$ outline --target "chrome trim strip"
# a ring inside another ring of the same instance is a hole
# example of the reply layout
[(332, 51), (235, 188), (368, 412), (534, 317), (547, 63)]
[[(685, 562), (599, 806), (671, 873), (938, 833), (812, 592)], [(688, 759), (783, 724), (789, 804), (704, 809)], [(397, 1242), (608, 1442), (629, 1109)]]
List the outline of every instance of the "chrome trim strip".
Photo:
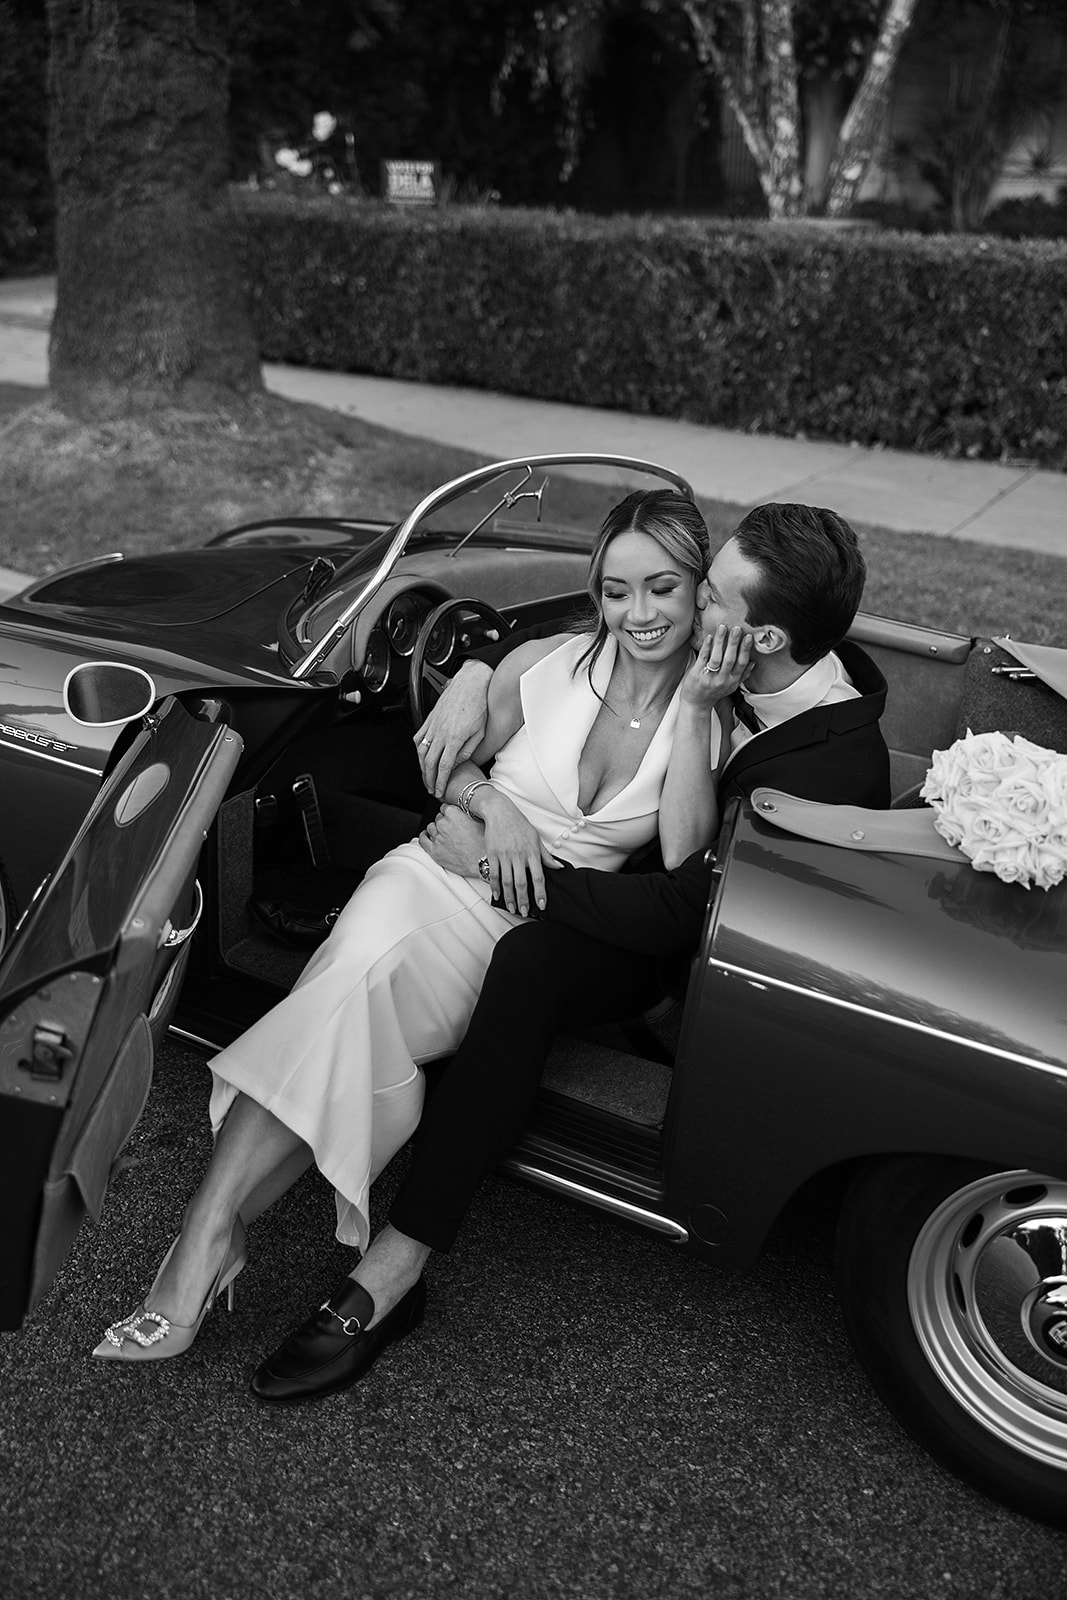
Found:
[(646, 472), (672, 483), (683, 493), (695, 499), (694, 491), (685, 479), (671, 470), (641, 459), (598, 453), (533, 455), (494, 463), (471, 471), (438, 487), (422, 500), (403, 520), (376, 570), (355, 598), (349, 603), (323, 638), (291, 670), (291, 677), (297, 681), (308, 677), (347, 632), (351, 622), (382, 585), (403, 552), (413, 531), (427, 516), (469, 491), (508, 473), (550, 466), (593, 465)]
[(221, 1044), (189, 1031), (179, 1026), (171, 1024), (167, 1031), (182, 1040), (216, 1054), (221, 1052), (224, 1048)]
[(962, 1034), (955, 1034), (911, 1019), (903, 1018), (851, 1001), (710, 957), (706, 967), (728, 976), (736, 976), (760, 989), (770, 987), (810, 998), (849, 1011), (957, 1045), (961, 1044), (997, 1058), (1067, 1079), (1067, 1067), (1012, 1052)]
[(502, 1163), (502, 1170), (524, 1178), (535, 1179), (539, 1186), (605, 1211), (626, 1220), (634, 1222), (679, 1244), (688, 1242), (688, 1231), (676, 1221), (590, 1187), (560, 1176), (521, 1158), (512, 1156)]
[(102, 769), (69, 760), (52, 754), (29, 741), (20, 741), (8, 740), (0, 736), (0, 744), (5, 748), (32, 753), (42, 758), (70, 768), (88, 773), (98, 778), (102, 777)]

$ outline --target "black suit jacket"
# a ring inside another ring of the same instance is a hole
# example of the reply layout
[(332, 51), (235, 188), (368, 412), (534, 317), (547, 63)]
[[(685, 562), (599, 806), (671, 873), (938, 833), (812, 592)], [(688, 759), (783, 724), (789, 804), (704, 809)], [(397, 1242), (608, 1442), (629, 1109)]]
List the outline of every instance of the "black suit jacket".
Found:
[[(845, 641), (836, 651), (860, 696), (805, 712), (748, 740), (727, 764), (723, 775), (720, 804), (765, 785), (811, 800), (884, 809), (890, 804), (889, 754), (877, 722), (884, 708), (887, 687), (881, 672), (861, 648)], [(710, 852), (699, 850), (672, 871), (606, 873), (590, 869), (566, 867), (546, 873), (547, 917), (626, 949), (661, 956), (686, 954), (699, 942), (711, 886)]]
[[(811, 800), (884, 809), (890, 802), (889, 756), (878, 722), (885, 705), (887, 686), (881, 671), (859, 646), (845, 640), (836, 651), (860, 698), (841, 701), (805, 712), (746, 741), (724, 768), (719, 804), (766, 785)], [(596, 869), (566, 867), (546, 872), (547, 906), (544, 916), (607, 943), (648, 955), (675, 956), (690, 953), (699, 942), (711, 887), (711, 859), (702, 848), (673, 870), (606, 872)], [(480, 655), (494, 667), (518, 642), (559, 630), (543, 625), (512, 637)]]

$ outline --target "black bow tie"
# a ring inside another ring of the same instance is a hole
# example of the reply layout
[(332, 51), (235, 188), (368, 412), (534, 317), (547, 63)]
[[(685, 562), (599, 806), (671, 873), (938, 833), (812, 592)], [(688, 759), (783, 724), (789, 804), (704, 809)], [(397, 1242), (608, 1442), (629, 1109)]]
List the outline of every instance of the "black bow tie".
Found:
[(762, 725), (753, 709), (739, 691), (734, 697), (734, 709), (737, 720), (751, 732), (755, 734), (762, 731)]

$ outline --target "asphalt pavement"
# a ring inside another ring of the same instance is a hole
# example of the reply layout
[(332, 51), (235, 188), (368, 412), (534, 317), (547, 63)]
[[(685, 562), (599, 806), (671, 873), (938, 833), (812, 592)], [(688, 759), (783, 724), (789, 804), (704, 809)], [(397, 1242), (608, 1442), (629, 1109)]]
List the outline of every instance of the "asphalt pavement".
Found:
[[(817, 1207), (793, 1219), (745, 1278), (714, 1270), (661, 1240), (497, 1177), (483, 1184), (453, 1252), (430, 1261), (426, 1320), (350, 1391), (288, 1410), (262, 1407), (246, 1391), (251, 1369), (323, 1298), (352, 1257), (332, 1240), (332, 1195), (313, 1173), (253, 1227), (233, 1316), (217, 1307), (186, 1357), (133, 1369), (89, 1357), (105, 1323), (135, 1307), (179, 1222), (182, 1201), (208, 1157), (206, 1064), (171, 1041), (160, 1053), (152, 1095), (109, 1194), (101, 1227), (84, 1227), (52, 1290), (21, 1333), (0, 1335), (0, 1591), (23, 1600), (573, 1600), (1054, 1600), (1064, 1593), (1067, 1538), (989, 1501), (938, 1467), (885, 1412), (851, 1356), (834, 1300), (829, 1233)], [(374, 1188), (374, 1213), (379, 1222), (406, 1159), (402, 1153)]]

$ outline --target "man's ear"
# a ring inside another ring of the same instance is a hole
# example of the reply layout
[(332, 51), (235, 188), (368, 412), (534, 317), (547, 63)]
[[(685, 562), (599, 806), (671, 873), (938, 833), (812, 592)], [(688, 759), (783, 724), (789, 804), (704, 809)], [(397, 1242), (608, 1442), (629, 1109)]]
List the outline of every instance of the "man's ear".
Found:
[(789, 634), (779, 626), (771, 624), (757, 625), (753, 630), (753, 651), (763, 655), (770, 655), (783, 651), (788, 653), (790, 646)]

